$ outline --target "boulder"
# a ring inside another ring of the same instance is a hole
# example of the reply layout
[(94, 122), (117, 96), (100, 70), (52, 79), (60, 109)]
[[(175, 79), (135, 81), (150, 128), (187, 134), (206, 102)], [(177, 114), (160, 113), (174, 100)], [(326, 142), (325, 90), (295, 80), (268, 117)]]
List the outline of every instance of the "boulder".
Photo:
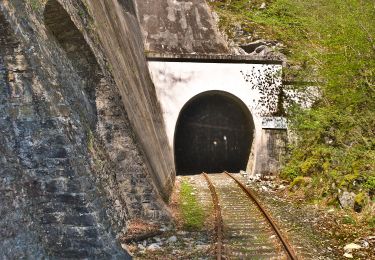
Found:
[(354, 207), (355, 199), (356, 194), (352, 192), (345, 191), (339, 195), (338, 198), (340, 204), (342, 208), (350, 208), (352, 209)]
[(154, 243), (150, 245), (147, 247), (147, 250), (152, 251), (156, 251), (160, 249), (161, 249), (160, 245), (156, 243)]

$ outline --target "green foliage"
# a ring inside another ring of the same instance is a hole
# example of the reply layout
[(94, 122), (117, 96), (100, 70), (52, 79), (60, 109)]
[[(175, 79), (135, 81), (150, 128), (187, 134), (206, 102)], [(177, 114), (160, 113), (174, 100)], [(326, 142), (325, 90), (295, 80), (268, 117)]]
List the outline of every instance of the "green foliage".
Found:
[(194, 194), (194, 190), (192, 186), (186, 181), (182, 181), (181, 185), (180, 194), (181, 211), (184, 223), (185, 228), (189, 230), (201, 230), (204, 224), (205, 216), (204, 211), (202, 207), (198, 202)]
[(304, 177), (300, 176), (298, 176), (295, 178), (294, 179), (290, 185), (290, 190), (293, 190), (294, 188), (298, 188), (297, 189), (303, 186), (305, 186), (306, 183)]
[(345, 215), (342, 220), (343, 225), (344, 224), (355, 225), (356, 223), (356, 222), (354, 218), (348, 215)]
[(372, 217), (368, 220), (368, 224), (370, 228), (375, 228), (375, 216)]
[(289, 165), (286, 165), (280, 175), (281, 177), (290, 181), (294, 180), (298, 175), (299, 177), (299, 168), (292, 164), (287, 164)]
[[(249, 33), (253, 39), (262, 38), (282, 41), (287, 47), (286, 53), (292, 66), (297, 65), (298, 70), (286, 70), (286, 75), (302, 81), (312, 80), (321, 82), (319, 87), (321, 96), (313, 105), (311, 109), (305, 110), (294, 103), (288, 110), (291, 128), (298, 135), (297, 140), (291, 148), (291, 157), (280, 176), (293, 181), (297, 176), (317, 176), (324, 179), (326, 189), (323, 194), (335, 194), (339, 188), (357, 192), (365, 191), (373, 198), (375, 191), (375, 8), (373, 0), (314, 0), (271, 0), (267, 1), (223, 0), (211, 3), (221, 18), (221, 28), (231, 36), (234, 24), (240, 24), (245, 33)], [(260, 2), (266, 2), (266, 9), (260, 9)]]
[(366, 202), (366, 195), (362, 192), (358, 194), (357, 194), (355, 198), (355, 203), (362, 207)]
[(375, 176), (373, 175), (368, 177), (364, 186), (369, 190), (373, 192), (374, 194), (375, 192)]
[(28, 0), (28, 2), (31, 7), (33, 11), (37, 11), (41, 9), (43, 7), (47, 0)]

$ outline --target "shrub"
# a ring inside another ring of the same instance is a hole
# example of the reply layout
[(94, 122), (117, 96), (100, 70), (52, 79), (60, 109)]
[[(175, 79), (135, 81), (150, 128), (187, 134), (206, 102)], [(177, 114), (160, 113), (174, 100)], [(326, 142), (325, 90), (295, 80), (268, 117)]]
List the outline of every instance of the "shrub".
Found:
[[(282, 41), (287, 48), (281, 51), (288, 55), (290, 68), (285, 70), (285, 76), (297, 80), (319, 82), (321, 97), (313, 103), (311, 109), (303, 109), (295, 104), (287, 110), (291, 128), (297, 135), (297, 142), (291, 149), (290, 158), (280, 176), (289, 180), (295, 180), (297, 176), (318, 176), (324, 179), (328, 186), (333, 186), (351, 191), (368, 193), (372, 199), (375, 192), (375, 49), (375, 15), (373, 1), (347, 0), (314, 0), (277, 0), (259, 1), (237, 0), (221, 0), (211, 2), (221, 18), (221, 28), (227, 32), (235, 32), (239, 23), (242, 28), (252, 28), (247, 32), (253, 40), (261, 38)], [(265, 2), (268, 6), (261, 11), (259, 2)], [(299, 91), (304, 91), (304, 87), (298, 87)], [(333, 194), (339, 189), (332, 189)]]

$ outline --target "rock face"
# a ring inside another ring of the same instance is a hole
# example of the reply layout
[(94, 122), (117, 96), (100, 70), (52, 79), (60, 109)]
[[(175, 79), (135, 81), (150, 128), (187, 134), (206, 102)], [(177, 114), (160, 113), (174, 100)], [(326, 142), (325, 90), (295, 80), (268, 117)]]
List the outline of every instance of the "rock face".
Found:
[(346, 191), (344, 191), (344, 192), (340, 194), (338, 198), (339, 200), (339, 202), (342, 208), (347, 209), (352, 209), (354, 207), (355, 201), (355, 193)]
[(146, 51), (151, 53), (168, 54), (194, 53), (229, 54), (229, 49), (227, 44), (217, 28), (214, 18), (205, 0), (167, 0), (163, 1), (145, 0), (135, 0), (138, 17), (142, 27), (145, 40)]
[(276, 42), (278, 41), (274, 41), (256, 40), (258, 41), (251, 42), (240, 46), (246, 53), (255, 57), (259, 57), (265, 60), (278, 60), (283, 62), (283, 66), (285, 67), (287, 62), (287, 58), (285, 54), (284, 54), (279, 51), (283, 48), (283, 44)]
[[(28, 208), (33, 203), (27, 198), (28, 194), (27, 190), (18, 187), (26, 187), (27, 183), (31, 183), (31, 177), (25, 176), (25, 170), (17, 153), (16, 146), (20, 150), (26, 141), (16, 140), (16, 130), (10, 117), (13, 104), (15, 104), (16, 115), (16, 119), (22, 117), (22, 113), (19, 114), (18, 103), (16, 97), (20, 91), (13, 87), (15, 80), (19, 81), (21, 77), (25, 77), (25, 65), (24, 57), (21, 52), (17, 49), (19, 43), (12, 34), (12, 30), (7, 23), (4, 16), (0, 12), (0, 109), (1, 113), (0, 122), (0, 202), (0, 235), (1, 239), (0, 246), (0, 254), (1, 258), (13, 257), (14, 258), (23, 258), (31, 255), (39, 258), (46, 253), (38, 244), (38, 235), (30, 230), (36, 229), (35, 225), (32, 225), (32, 218)], [(22, 132), (18, 131), (18, 136), (25, 134)], [(14, 102), (9, 99), (15, 99)], [(24, 107), (24, 111), (28, 107)]]
[[(173, 182), (173, 160), (168, 150), (162, 148), (166, 139), (157, 101), (146, 68), (139, 27), (128, 1), (84, 1), (57, 0), (39, 1), (5, 0), (0, 2), (0, 214), (0, 259), (11, 259), (70, 258), (126, 259), (130, 256), (123, 251), (116, 238), (126, 230), (126, 221), (132, 218), (141, 218), (157, 220), (169, 219), (158, 191), (166, 198)], [(117, 29), (115, 24), (123, 24)], [(113, 36), (121, 31), (120, 36)]]

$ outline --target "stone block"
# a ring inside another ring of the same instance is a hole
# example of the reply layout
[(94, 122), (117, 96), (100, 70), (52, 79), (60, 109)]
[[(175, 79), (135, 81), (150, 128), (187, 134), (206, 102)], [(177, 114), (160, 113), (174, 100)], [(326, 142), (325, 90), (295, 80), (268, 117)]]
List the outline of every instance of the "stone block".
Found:
[(73, 259), (71, 258), (80, 259), (84, 259), (89, 257), (93, 254), (89, 254), (91, 250), (82, 249), (84, 250), (76, 249), (66, 249), (64, 250), (51, 250), (53, 251), (51, 253), (55, 256), (59, 258), (67, 259), (68, 258)]
[(40, 219), (40, 223), (45, 225), (48, 224), (54, 224), (59, 223), (59, 220), (55, 215), (51, 214), (44, 214)]
[(70, 225), (85, 227), (90, 226), (94, 226), (95, 224), (95, 220), (93, 216), (89, 214), (84, 214), (82, 215), (75, 215), (65, 216), (62, 222), (62, 223)]
[(83, 194), (65, 193), (63, 194), (55, 194), (51, 196), (52, 200), (56, 202), (61, 203), (78, 206), (86, 204), (87, 201), (86, 200)]
[(97, 239), (99, 234), (98, 235), (98, 231), (95, 229), (85, 229), (84, 232), (85, 237), (92, 239)]

